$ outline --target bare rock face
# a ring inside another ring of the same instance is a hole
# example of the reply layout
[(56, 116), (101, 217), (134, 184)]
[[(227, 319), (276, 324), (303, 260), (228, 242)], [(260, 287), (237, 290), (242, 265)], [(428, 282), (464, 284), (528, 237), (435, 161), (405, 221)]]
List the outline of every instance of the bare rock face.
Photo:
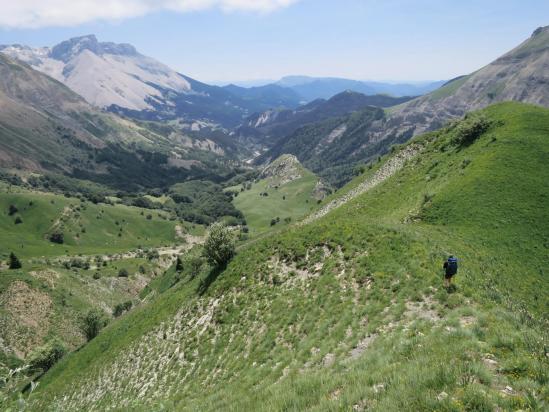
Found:
[(315, 187), (312, 194), (313, 198), (317, 200), (322, 200), (324, 199), (331, 194), (331, 190), (329, 186), (328, 186), (321, 180), (319, 180), (315, 186)]
[(304, 168), (303, 167), (295, 155), (284, 154), (265, 167), (261, 173), (261, 178), (271, 178), (272, 180), (271, 186), (281, 186), (288, 183), (303, 177)]
[(117, 44), (109, 42), (99, 42), (93, 34), (70, 39), (52, 47), (32, 48), (20, 45), (0, 46), (0, 52), (29, 64), (33, 68), (46, 74), (63, 83), (80, 95), (93, 105), (103, 108), (114, 106), (132, 110), (152, 110), (155, 104), (166, 104), (164, 92), (191, 93), (191, 85), (186, 79), (173, 70), (151, 58), (139, 54), (134, 47), (128, 44)]

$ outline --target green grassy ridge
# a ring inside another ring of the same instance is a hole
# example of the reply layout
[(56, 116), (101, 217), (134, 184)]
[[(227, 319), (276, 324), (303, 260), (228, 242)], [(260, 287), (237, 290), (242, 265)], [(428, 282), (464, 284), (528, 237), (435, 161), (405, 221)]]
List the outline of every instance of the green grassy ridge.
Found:
[[(549, 401), (546, 347), (547, 279), (539, 264), (545, 258), (547, 245), (539, 243), (547, 231), (546, 207), (543, 202), (547, 169), (534, 167), (546, 161), (549, 110), (507, 102), (484, 110), (485, 115), (498, 122), (472, 145), (461, 149), (451, 144), (451, 129), (423, 136), (426, 151), (387, 181), (312, 224), (289, 229), (245, 247), (203, 295), (198, 294), (201, 278), (183, 281), (147, 306), (126, 316), (77, 353), (70, 355), (44, 377), (29, 401), (33, 408), (67, 409), (116, 407), (120, 409), (247, 410), (445, 410), (543, 409)], [(462, 260), (456, 292), (449, 294), (441, 288), (440, 264), (449, 252), (457, 254)], [(434, 323), (410, 313), (409, 304), (425, 301), (424, 311), (437, 313)], [(349, 351), (368, 335), (376, 338), (358, 358), (349, 360)], [(201, 335), (192, 324), (217, 301)], [(158, 382), (140, 399), (131, 379), (139, 383)], [(164, 364), (158, 360), (175, 352), (181, 346), (188, 355)], [(113, 383), (109, 394), (97, 395), (99, 377)], [(270, 258), (284, 260), (290, 272), (284, 275)], [(299, 280), (300, 270), (315, 273), (317, 263), (323, 264), (318, 274)], [(143, 362), (136, 377), (129, 377), (137, 356)], [(492, 207), (505, 191), (507, 208)], [(328, 353), (335, 357), (333, 365), (323, 366)], [(509, 384), (513, 389), (509, 396), (500, 391)], [(331, 254), (322, 258), (321, 247), (327, 247)], [(493, 357), (497, 363), (493, 369), (485, 361)], [(513, 219), (518, 208), (522, 227)], [(177, 312), (183, 318), (174, 324), (172, 319)], [(169, 339), (157, 337), (170, 331)]]

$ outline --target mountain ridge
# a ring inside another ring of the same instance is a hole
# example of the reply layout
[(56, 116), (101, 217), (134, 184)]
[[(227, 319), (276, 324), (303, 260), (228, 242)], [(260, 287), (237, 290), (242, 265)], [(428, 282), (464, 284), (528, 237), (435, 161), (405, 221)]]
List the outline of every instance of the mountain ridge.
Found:
[[(510, 100), (537, 104), (549, 108), (549, 69), (549, 25), (538, 29), (526, 40), (491, 63), (468, 75), (455, 78), (433, 92), (416, 98), (385, 110), (383, 114), (375, 118), (365, 117), (362, 123), (354, 116), (341, 117), (332, 124), (325, 120), (288, 134), (280, 140), (268, 151), (256, 159), (259, 162), (274, 158), (283, 153), (291, 153), (297, 155), (300, 161), (314, 172), (332, 173), (332, 183), (339, 186), (351, 177), (354, 165), (363, 162), (371, 162), (378, 156), (387, 152), (391, 145), (404, 143), (414, 136), (440, 128), (449, 121), (459, 118), (469, 111), (480, 109), (494, 103)], [(319, 141), (330, 141), (329, 136), (345, 125), (345, 131), (333, 145), (329, 144), (323, 148), (324, 155), (316, 155), (313, 148), (303, 144), (306, 139), (313, 139), (316, 145)], [(349, 150), (339, 156), (335, 156), (347, 143)]]

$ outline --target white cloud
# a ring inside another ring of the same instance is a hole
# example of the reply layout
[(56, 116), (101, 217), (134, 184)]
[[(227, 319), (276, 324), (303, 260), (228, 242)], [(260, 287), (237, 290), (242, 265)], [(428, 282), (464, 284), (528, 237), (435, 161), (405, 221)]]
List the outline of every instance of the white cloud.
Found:
[(227, 11), (243, 11), (265, 13), (291, 5), (300, 0), (0, 0), (0, 27), (13, 28), (34, 28), (50, 26), (74, 26), (96, 20), (119, 20), (141, 16), (157, 11), (166, 10), (184, 13), (194, 11), (217, 8)]

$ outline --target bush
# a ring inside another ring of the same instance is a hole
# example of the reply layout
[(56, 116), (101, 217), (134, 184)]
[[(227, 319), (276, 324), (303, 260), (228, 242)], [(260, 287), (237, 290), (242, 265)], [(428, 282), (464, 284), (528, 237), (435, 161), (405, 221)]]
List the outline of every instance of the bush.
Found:
[(77, 257), (70, 259), (70, 262), (65, 262), (64, 265), (67, 269), (70, 268), (78, 268), (88, 270), (90, 267), (90, 263), (88, 260), (81, 258)]
[(29, 360), (28, 362), (31, 370), (35, 371), (42, 370), (44, 373), (57, 363), (68, 351), (61, 341), (54, 339), (45, 345), (34, 350), (29, 356)]
[(210, 264), (216, 267), (223, 267), (231, 260), (235, 253), (235, 243), (233, 233), (223, 224), (218, 222), (213, 224), (210, 228), (209, 233), (204, 245), (204, 254)]
[(466, 146), (472, 143), (488, 130), (491, 125), (491, 121), (483, 115), (477, 114), (472, 115), (467, 115), (454, 126), (455, 130), (455, 134), (451, 143), (461, 146)]
[(190, 273), (191, 278), (194, 278), (199, 274), (203, 264), (203, 258), (199, 256), (188, 256), (185, 260), (184, 265), (185, 269), (186, 267), (189, 274)]
[(92, 309), (82, 318), (81, 325), (81, 329), (87, 340), (90, 341), (97, 336), (102, 328), (107, 325), (107, 320), (105, 317), (103, 312), (97, 309)]
[(113, 315), (114, 317), (118, 317), (131, 309), (133, 305), (132, 301), (125, 301), (127, 302), (117, 304), (114, 309), (113, 311)]
[(123, 268), (118, 271), (118, 277), (127, 277), (125, 278), (129, 277), (129, 273), (127, 269), (125, 268)]
[(22, 266), (21, 262), (19, 260), (16, 255), (15, 255), (12, 251), (9, 256), (9, 269), (20, 269)]
[(50, 233), (49, 239), (52, 243), (63, 244), (64, 242), (64, 236), (62, 232), (55, 232), (51, 234)]
[(178, 255), (176, 262), (176, 266), (175, 268), (177, 272), (182, 272), (184, 267), (180, 257)]
[(172, 199), (177, 203), (193, 203), (193, 200), (188, 196), (175, 193), (171, 194)]
[(21, 217), (17, 216), (15, 219), (14, 223), (17, 225), (18, 224), (22, 224), (23, 222), (23, 221)]
[(132, 201), (132, 205), (137, 207), (144, 208), (153, 209), (155, 208), (155, 204), (149, 199), (145, 197), (138, 197)]
[(18, 208), (15, 205), (11, 204), (8, 208), (8, 215), (11, 216), (18, 212)]
[(151, 250), (147, 252), (147, 259), (149, 260), (158, 259), (160, 256), (158, 251), (156, 250)]

